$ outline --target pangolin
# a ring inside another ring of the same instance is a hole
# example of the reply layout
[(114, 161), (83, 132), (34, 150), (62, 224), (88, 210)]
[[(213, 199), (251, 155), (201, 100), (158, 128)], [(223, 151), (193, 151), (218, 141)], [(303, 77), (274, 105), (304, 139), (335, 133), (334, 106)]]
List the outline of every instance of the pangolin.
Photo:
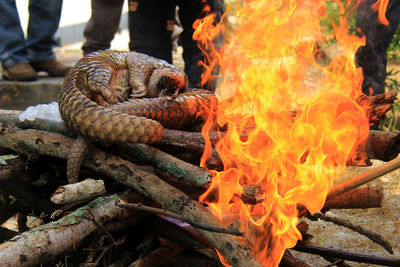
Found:
[(126, 143), (130, 142), (153, 143), (159, 141), (162, 136), (163, 127), (178, 129), (198, 118), (205, 120), (210, 113), (217, 106), (217, 100), (213, 92), (201, 89), (187, 89), (187, 76), (183, 71), (165, 61), (135, 52), (126, 52), (105, 50), (90, 54), (82, 58), (71, 70), (64, 79), (59, 104), (60, 113), (64, 121), (74, 130), (80, 134), (72, 148), (68, 159), (67, 174), (69, 183), (77, 181), (80, 165), (90, 143), (94, 141), (109, 143)]

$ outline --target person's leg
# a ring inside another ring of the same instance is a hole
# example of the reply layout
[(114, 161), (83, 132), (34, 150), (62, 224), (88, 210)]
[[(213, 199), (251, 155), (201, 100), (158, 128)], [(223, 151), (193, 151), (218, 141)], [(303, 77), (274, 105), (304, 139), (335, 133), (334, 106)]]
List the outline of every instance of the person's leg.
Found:
[(362, 89), (365, 94), (370, 95), (372, 90), (373, 95), (385, 93), (386, 65), (387, 62), (386, 53), (388, 47), (392, 41), (398, 25), (399, 25), (400, 13), (400, 1), (390, 1), (387, 8), (386, 15), (389, 22), (388, 26), (383, 25), (378, 22), (377, 13), (370, 6), (376, 1), (370, 0), (361, 3), (357, 10), (356, 25), (361, 31), (361, 35), (365, 35), (366, 39), (366, 45), (359, 48), (356, 53), (356, 64), (362, 68), (364, 78), (362, 86)]
[(24, 34), (20, 24), (20, 20), (16, 6), (15, 0), (2, 0), (0, 3), (0, 57), (3, 67), (10, 67), (22, 63), (28, 62), (28, 54), (26, 50), (25, 43)]
[(53, 49), (57, 44), (55, 37), (55, 34), (58, 28), (61, 12), (62, 4), (62, 0), (29, 0), (29, 17), (26, 44), (30, 61), (40, 61), (54, 59), (55, 55)]
[(26, 49), (24, 35), (20, 23), (18, 12), (16, 6), (15, 0), (1, 0), (0, 3), (0, 58), (3, 68), (3, 77), (7, 79), (23, 81), (28, 80), (36, 80), (38, 76), (35, 70), (28, 64), (28, 53)]
[[(193, 40), (193, 32), (194, 34), (193, 24), (196, 20), (209, 14), (210, 13), (216, 13), (216, 23), (220, 23), (219, 22), (223, 13), (223, 0), (209, 0), (205, 3), (201, 0), (195, 0), (189, 1), (181, 0), (179, 3), (179, 18), (180, 18), (183, 30), (180, 41), (183, 48), (183, 57), (185, 64), (185, 72), (188, 76), (189, 80), (189, 87), (202, 87), (211, 90), (215, 90), (215, 80), (211, 81), (203, 86), (201, 84), (201, 76), (203, 69), (198, 63), (200, 60), (204, 61), (204, 56), (198, 46), (197, 41)], [(222, 34), (213, 41), (217, 49), (222, 46)], [(211, 11), (207, 12), (203, 12), (205, 5), (209, 5)], [(217, 74), (218, 70), (214, 70), (214, 74)]]
[(29, 0), (29, 16), (26, 45), (30, 62), (33, 68), (37, 71), (46, 71), (51, 76), (62, 76), (66, 75), (70, 68), (57, 61), (53, 49), (57, 44), (55, 37), (55, 34), (58, 28), (61, 14), (62, 0)]
[(91, 0), (91, 8), (92, 12), (91, 17), (86, 25), (83, 33), (86, 40), (82, 47), (83, 53), (87, 54), (95, 51), (108, 49), (119, 27), (122, 9), (124, 0)]
[(134, 51), (146, 54), (166, 61), (172, 64), (172, 47), (171, 36), (174, 25), (175, 6), (174, 1), (166, 0), (141, 0), (135, 1), (129, 0), (129, 19), (130, 41), (129, 47), (131, 51)]

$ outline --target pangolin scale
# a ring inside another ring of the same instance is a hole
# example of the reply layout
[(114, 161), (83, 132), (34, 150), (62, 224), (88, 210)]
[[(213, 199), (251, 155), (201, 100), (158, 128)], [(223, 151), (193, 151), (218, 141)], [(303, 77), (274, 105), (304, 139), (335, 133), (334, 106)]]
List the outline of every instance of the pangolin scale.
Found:
[[(133, 142), (152, 143), (161, 140), (163, 126), (178, 129), (198, 118), (206, 119), (211, 109), (216, 108), (217, 100), (213, 92), (200, 89), (186, 89), (187, 77), (180, 69), (162, 60), (156, 59), (146, 55), (134, 52), (124, 52), (107, 50), (90, 54), (79, 61), (66, 76), (64, 81), (59, 104), (61, 116), (68, 125), (85, 137), (97, 141), (112, 143), (120, 143)], [(158, 96), (163, 89), (170, 93), (175, 92), (177, 97), (165, 96)], [(179, 90), (185, 91), (178, 94)]]

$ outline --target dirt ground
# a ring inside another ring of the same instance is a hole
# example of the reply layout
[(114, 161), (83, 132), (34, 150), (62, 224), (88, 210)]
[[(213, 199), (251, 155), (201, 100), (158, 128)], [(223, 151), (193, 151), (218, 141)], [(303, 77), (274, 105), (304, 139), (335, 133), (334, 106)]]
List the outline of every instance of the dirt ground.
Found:
[[(391, 255), (379, 245), (374, 243), (364, 236), (340, 226), (335, 225), (332, 223), (319, 220), (315, 222), (307, 220), (310, 226), (309, 233), (314, 236), (311, 242), (317, 245), (364, 253), (375, 254), (383, 256), (387, 256), (400, 257), (400, 169), (381, 177), (367, 184), (369, 186), (381, 185), (384, 189), (384, 199), (382, 204), (382, 208), (342, 210), (331, 210), (330, 212), (340, 217), (347, 219), (353, 223), (379, 234), (385, 238), (391, 245), (395, 255)], [(294, 252), (295, 255), (309, 263), (318, 266), (324, 266), (330, 263), (320, 257), (309, 254)], [(346, 175), (340, 180), (344, 181), (349, 177), (355, 176), (371, 168), (378, 166), (384, 162), (379, 161), (373, 161), (372, 167), (348, 167)], [(347, 261), (351, 266), (377, 266), (379, 265), (364, 264)]]

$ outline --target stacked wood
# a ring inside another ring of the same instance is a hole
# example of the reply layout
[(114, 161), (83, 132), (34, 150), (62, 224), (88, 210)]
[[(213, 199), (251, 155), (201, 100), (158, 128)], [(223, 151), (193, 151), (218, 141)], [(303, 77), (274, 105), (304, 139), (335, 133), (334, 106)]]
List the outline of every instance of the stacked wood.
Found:
[[(212, 178), (212, 171), (196, 166), (204, 149), (204, 139), (201, 133), (165, 129), (161, 142), (152, 146), (144, 144), (105, 145), (100, 143), (89, 151), (83, 162), (79, 183), (67, 185), (66, 170), (66, 159), (76, 135), (62, 123), (40, 120), (19, 122), (17, 111), (0, 111), (0, 163), (0, 220), (2, 224), (14, 215), (17, 221), (15, 229), (0, 227), (0, 266), (29, 266), (37, 264), (58, 263), (69, 264), (87, 266), (95, 266), (101, 264), (109, 266), (221, 266), (221, 260), (235, 266), (263, 266), (254, 256), (242, 237), (243, 233), (234, 228), (235, 223), (225, 226), (203, 205), (196, 200), (207, 189)], [(299, 204), (299, 230), (303, 236), (303, 241), (298, 243), (295, 250), (319, 254), (330, 262), (348, 266), (343, 260), (392, 265), (400, 263), (400, 259), (316, 247), (308, 241), (308, 227), (304, 219), (322, 219), (335, 222), (365, 235), (391, 252), (391, 245), (379, 235), (329, 216), (326, 212), (333, 209), (380, 208), (383, 197), (382, 187), (359, 187), (367, 182), (400, 167), (400, 160), (395, 159), (400, 151), (399, 134), (371, 131), (366, 144), (359, 148), (360, 155), (367, 155), (362, 161), (349, 161), (349, 164), (362, 165), (370, 159), (390, 161), (380, 167), (364, 173), (336, 186), (329, 192), (326, 203), (320, 213), (312, 215)], [(369, 106), (372, 123), (390, 109), (394, 97), (393, 93), (382, 96), (358, 99), (361, 104)], [(258, 186), (246, 186), (238, 197), (246, 204), (253, 205), (261, 202), (269, 196)], [(280, 266), (311, 266), (287, 250), (283, 256)], [(26, 222), (28, 214), (41, 219), (41, 225), (28, 229)], [(215, 150), (209, 165), (216, 169), (223, 168)], [(220, 130), (208, 134), (214, 145), (224, 133)], [(217, 199), (218, 187), (209, 196), (210, 203)]]

